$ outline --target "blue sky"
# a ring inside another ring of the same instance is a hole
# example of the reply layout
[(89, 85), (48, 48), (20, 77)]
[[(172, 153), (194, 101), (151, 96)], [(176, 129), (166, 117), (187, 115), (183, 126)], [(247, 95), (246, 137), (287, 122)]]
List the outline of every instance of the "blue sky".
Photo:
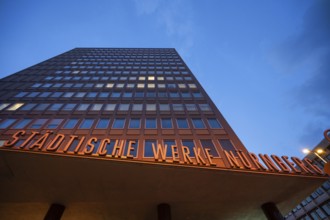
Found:
[(0, 74), (1, 78), (76, 47), (175, 47), (250, 152), (302, 156), (301, 149), (305, 147), (314, 147), (323, 137), (323, 131), (330, 127), (330, 1), (312, 0), (275, 0), (271, 1), (257, 0), (202, 0), (135, 0), (55, 0), (0, 0)]

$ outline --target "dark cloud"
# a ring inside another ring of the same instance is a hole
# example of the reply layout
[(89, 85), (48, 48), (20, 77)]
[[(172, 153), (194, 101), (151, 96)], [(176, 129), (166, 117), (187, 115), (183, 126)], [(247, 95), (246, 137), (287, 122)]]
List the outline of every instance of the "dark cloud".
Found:
[(320, 136), (320, 132), (330, 127), (330, 1), (326, 0), (316, 0), (313, 4), (306, 12), (303, 18), (302, 28), (297, 34), (292, 36), (281, 45), (279, 51), (278, 58), (285, 72), (292, 74), (299, 74), (307, 79), (296, 91), (294, 101), (296, 106), (303, 109), (307, 113), (313, 116), (314, 120), (306, 122), (305, 134), (303, 134), (301, 140), (305, 143), (310, 142), (313, 136), (315, 141), (315, 135)]

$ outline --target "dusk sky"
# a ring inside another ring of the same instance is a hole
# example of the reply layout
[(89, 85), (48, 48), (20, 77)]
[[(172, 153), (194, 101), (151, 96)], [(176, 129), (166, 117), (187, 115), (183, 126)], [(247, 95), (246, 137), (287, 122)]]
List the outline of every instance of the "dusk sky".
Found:
[(268, 0), (189, 0), (74, 0), (0, 0), (0, 78), (16, 72), (76, 47), (170, 47), (176, 49), (249, 151), (270, 154), (303, 156), (301, 149), (305, 147), (312, 148), (323, 139), (323, 131), (330, 127), (330, 0)]

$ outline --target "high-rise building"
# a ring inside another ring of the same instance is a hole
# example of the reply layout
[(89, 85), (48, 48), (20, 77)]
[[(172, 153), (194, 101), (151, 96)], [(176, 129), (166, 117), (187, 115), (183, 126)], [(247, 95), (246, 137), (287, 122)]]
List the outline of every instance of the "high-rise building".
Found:
[(0, 172), (0, 219), (59, 219), (61, 215), (65, 219), (156, 219), (170, 219), (171, 212), (174, 219), (264, 219), (265, 215), (280, 216), (277, 206), (283, 213), (287, 211), (324, 181), (323, 171), (309, 161), (292, 157), (258, 154), (248, 152), (175, 49), (103, 48), (77, 48), (1, 79), (0, 104), (0, 151), (1, 155)]
[[(292, 210), (284, 217), (288, 220), (293, 220), (297, 219), (302, 220), (326, 219), (330, 219), (330, 180), (329, 179), (313, 192), (309, 195), (303, 200)], [(329, 137), (323, 139), (320, 143), (316, 145), (312, 151), (306, 156), (313, 161), (313, 163), (323, 169), (325, 163), (330, 162), (330, 135), (325, 134)], [(320, 150), (324, 152), (316, 153)]]

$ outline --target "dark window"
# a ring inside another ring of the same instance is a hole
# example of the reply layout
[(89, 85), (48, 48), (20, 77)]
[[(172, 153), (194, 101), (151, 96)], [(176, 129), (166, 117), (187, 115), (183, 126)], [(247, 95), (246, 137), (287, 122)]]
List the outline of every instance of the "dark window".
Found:
[(213, 140), (200, 140), (201, 144), (203, 148), (207, 148), (211, 150), (209, 151), (212, 156), (217, 157), (219, 156), (212, 141)]
[(20, 97), (24, 97), (27, 93), (28, 92), (21, 92), (16, 95), (15, 96), (16, 98)]
[(164, 140), (164, 145), (167, 145), (166, 157), (172, 157), (172, 150), (171, 146), (173, 145), (176, 146), (175, 140)]
[(75, 109), (73, 108), (77, 105), (75, 104), (66, 104), (62, 110), (69, 111), (71, 111), (73, 109)]
[(30, 127), (32, 129), (38, 129), (42, 127), (43, 125), (47, 120), (48, 119), (36, 119), (38, 120), (34, 121)]
[(63, 120), (64, 119), (52, 119), (49, 123), (46, 128), (52, 129), (56, 129)]
[(211, 128), (222, 128), (222, 127), (216, 118), (208, 118), (208, 122)]
[(182, 146), (185, 146), (189, 148), (190, 152), (189, 156), (195, 156), (194, 150), (193, 149), (195, 146), (193, 140), (182, 140)]
[(124, 128), (125, 120), (124, 118), (118, 118), (116, 119), (115, 119), (112, 127), (115, 128)]
[(51, 97), (56, 97), (54, 98), (59, 97), (63, 94), (63, 93), (64, 92), (56, 92), (52, 94)]
[(30, 103), (25, 105), (19, 110), (25, 110), (25, 111), (33, 109), (37, 104), (35, 103)]
[(94, 119), (86, 119), (80, 124), (79, 128), (82, 129), (87, 129), (91, 128), (92, 125), (94, 121)]
[(4, 129), (8, 127), (16, 121), (16, 119), (6, 119), (0, 123), (0, 129)]
[(145, 141), (144, 152), (144, 157), (152, 157), (154, 156), (152, 148), (152, 145), (153, 143), (156, 148), (156, 140), (147, 140)]
[(91, 92), (87, 93), (87, 95), (88, 98), (93, 98), (97, 96), (97, 93), (95, 92)]
[(162, 119), (161, 120), (161, 124), (162, 128), (172, 128), (172, 122), (170, 118), (164, 118)]
[(47, 110), (54, 111), (58, 111), (63, 105), (64, 104), (56, 103), (54, 104), (50, 105), (52, 106)]
[(63, 128), (68, 129), (74, 128), (76, 125), (78, 121), (78, 119), (69, 119), (66, 124), (65, 124)]
[(203, 119), (195, 118), (193, 119), (192, 120), (193, 124), (195, 128), (205, 128), (205, 126), (202, 120)]
[(21, 129), (27, 126), (32, 120), (33, 119), (23, 119), (12, 128), (17, 129)]
[(100, 129), (104, 129), (107, 128), (109, 123), (109, 119), (101, 119), (98, 121), (98, 125), (97, 123), (96, 128)]
[(51, 104), (45, 104), (47, 103), (43, 104), (38, 104), (38, 106), (33, 110), (40, 111), (44, 110)]
[(224, 149), (222, 150), (231, 151), (235, 151), (235, 149), (230, 140), (228, 139), (221, 139), (219, 140), (221, 147)]
[(134, 118), (135, 119), (131, 119), (129, 124), (129, 128), (140, 128), (140, 119)]
[(185, 118), (178, 118), (177, 121), (178, 128), (188, 128), (188, 126), (187, 119)]
[(154, 118), (147, 118), (146, 121), (145, 127), (148, 128), (152, 128), (153, 129), (157, 127), (156, 119)]

